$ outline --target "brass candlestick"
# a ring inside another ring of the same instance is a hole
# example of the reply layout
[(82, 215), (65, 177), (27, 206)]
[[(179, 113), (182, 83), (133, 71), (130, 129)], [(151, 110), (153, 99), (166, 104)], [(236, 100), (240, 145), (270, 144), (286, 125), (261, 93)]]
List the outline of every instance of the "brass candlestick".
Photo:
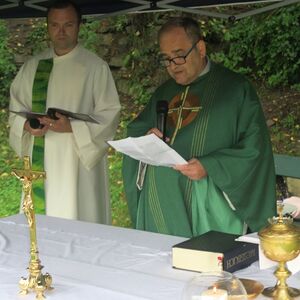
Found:
[(260, 240), (261, 246), (266, 257), (274, 261), (278, 262), (278, 266), (274, 274), (278, 280), (276, 286), (267, 288), (262, 292), (266, 296), (281, 300), (288, 300), (300, 295), (300, 290), (295, 288), (288, 287), (286, 280), (292, 273), (286, 268), (286, 262), (296, 258), (300, 252), (300, 228), (299, 228), (292, 224), (294, 220), (290, 217), (283, 217), (283, 204), (278, 202), (277, 208), (279, 216), (278, 217), (274, 217), (269, 221), (270, 225), (258, 232)]
[(30, 160), (28, 156), (24, 156), (24, 170), (12, 170), (12, 174), (19, 179), (22, 183), (23, 187), (22, 187), (24, 196), (22, 206), (23, 211), (26, 216), (29, 225), (30, 233), (30, 261), (28, 269), (29, 270), (29, 274), (28, 278), (22, 277), (19, 282), (19, 286), (21, 290), (19, 293), (23, 295), (27, 294), (29, 290), (34, 290), (36, 293), (36, 299), (41, 300), (45, 299), (44, 292), (47, 289), (52, 289), (51, 285), (52, 281), (51, 275), (47, 273), (44, 275), (40, 272), (43, 267), (40, 263), (38, 255), (38, 251), (36, 233), (36, 224), (35, 219), (34, 206), (32, 194), (32, 182), (36, 180), (45, 178), (45, 172), (39, 172), (31, 170)]

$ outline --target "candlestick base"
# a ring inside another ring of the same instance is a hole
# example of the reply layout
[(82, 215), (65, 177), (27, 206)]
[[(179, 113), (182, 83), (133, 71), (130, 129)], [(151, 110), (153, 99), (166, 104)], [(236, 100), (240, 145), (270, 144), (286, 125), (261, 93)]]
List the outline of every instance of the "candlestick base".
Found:
[(32, 290), (35, 291), (37, 300), (42, 300), (46, 299), (44, 292), (46, 290), (50, 290), (54, 289), (51, 286), (52, 282), (52, 278), (50, 274), (46, 273), (45, 275), (41, 273), (41, 269), (44, 267), (40, 265), (40, 260), (34, 260), (36, 261), (31, 261), (28, 269), (29, 271), (29, 275), (27, 278), (23, 277), (20, 279), (19, 284), (20, 291), (19, 294), (24, 295), (28, 294), (28, 292)]

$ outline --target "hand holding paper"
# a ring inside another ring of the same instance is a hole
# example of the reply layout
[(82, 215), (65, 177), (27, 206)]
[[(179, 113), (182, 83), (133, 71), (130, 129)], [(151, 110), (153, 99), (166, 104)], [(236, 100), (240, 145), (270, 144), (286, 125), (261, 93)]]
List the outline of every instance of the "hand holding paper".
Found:
[(186, 160), (182, 158), (179, 154), (160, 139), (154, 134), (144, 136), (135, 138), (129, 137), (128, 138), (116, 141), (108, 141), (109, 146), (110, 145), (118, 151), (129, 156), (134, 159), (138, 160), (151, 165), (160, 166), (166, 166), (170, 167), (181, 164), (187, 164)]

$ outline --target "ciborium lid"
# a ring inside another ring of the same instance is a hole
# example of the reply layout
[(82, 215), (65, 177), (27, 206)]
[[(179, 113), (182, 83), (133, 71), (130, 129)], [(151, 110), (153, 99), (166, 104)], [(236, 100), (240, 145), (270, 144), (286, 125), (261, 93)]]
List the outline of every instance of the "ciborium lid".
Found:
[(292, 239), (296, 240), (300, 239), (300, 227), (294, 225), (293, 222), (293, 218), (289, 216), (283, 216), (283, 211), (284, 205), (280, 200), (277, 204), (277, 209), (278, 215), (277, 217), (273, 217), (268, 220), (269, 223), (270, 224), (258, 232), (258, 235), (263, 239), (273, 239), (277, 240), (282, 239)]

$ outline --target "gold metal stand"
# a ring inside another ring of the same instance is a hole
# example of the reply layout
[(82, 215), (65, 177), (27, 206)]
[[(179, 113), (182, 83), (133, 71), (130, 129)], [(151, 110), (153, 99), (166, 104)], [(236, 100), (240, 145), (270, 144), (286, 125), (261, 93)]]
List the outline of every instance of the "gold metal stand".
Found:
[(271, 297), (275, 299), (293, 299), (298, 296), (300, 295), (300, 290), (295, 288), (290, 287), (286, 284), (286, 280), (291, 274), (291, 273), (286, 267), (286, 266), (285, 262), (279, 262), (279, 265), (277, 269), (274, 273), (274, 274), (278, 280), (276, 286), (272, 287), (265, 288), (262, 294), (268, 297)]
[(260, 238), (261, 245), (264, 253), (269, 259), (278, 262), (278, 266), (274, 274), (278, 280), (275, 287), (268, 287), (263, 291), (263, 295), (280, 300), (290, 300), (300, 295), (300, 290), (295, 288), (288, 287), (286, 280), (292, 273), (286, 268), (286, 262), (296, 258), (300, 252), (300, 229), (291, 223), (294, 221), (289, 217), (283, 217), (283, 204), (279, 203), (277, 207), (279, 217), (274, 217), (269, 221), (272, 224), (263, 229), (258, 233)]
[(19, 283), (20, 290), (19, 294), (26, 295), (30, 290), (34, 290), (36, 293), (36, 299), (41, 300), (45, 299), (44, 292), (47, 288), (49, 290), (54, 289), (51, 287), (52, 279), (51, 275), (47, 273), (44, 275), (40, 272), (43, 267), (40, 262), (38, 255), (38, 251), (36, 233), (36, 224), (35, 219), (34, 206), (32, 194), (32, 182), (36, 180), (45, 178), (45, 172), (40, 172), (31, 170), (30, 160), (28, 156), (24, 156), (24, 170), (13, 170), (12, 174), (16, 177), (22, 182), (24, 198), (23, 199), (22, 208), (27, 219), (29, 225), (30, 233), (30, 260), (28, 270), (29, 270), (29, 274), (28, 278), (22, 277)]

